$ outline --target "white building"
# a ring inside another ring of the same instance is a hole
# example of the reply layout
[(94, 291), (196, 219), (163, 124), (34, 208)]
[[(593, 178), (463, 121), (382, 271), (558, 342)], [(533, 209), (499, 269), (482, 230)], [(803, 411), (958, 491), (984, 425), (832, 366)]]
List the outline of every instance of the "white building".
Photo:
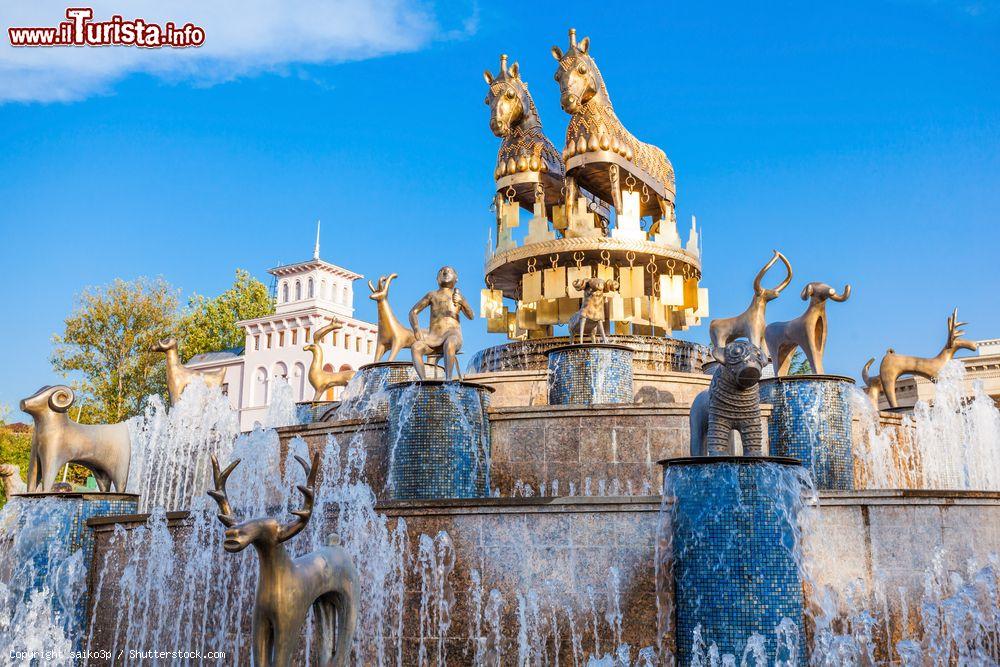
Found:
[[(315, 393), (308, 379), (309, 366), (320, 361), (302, 348), (311, 342), (312, 333), (336, 318), (344, 323), (343, 328), (329, 334), (319, 343), (322, 353), (321, 367), (327, 371), (353, 370), (373, 360), (377, 334), (377, 325), (353, 318), (353, 282), (363, 276), (319, 259), (319, 235), (313, 257), (310, 261), (276, 267), (268, 271), (276, 278), (276, 306), (274, 314), (237, 323), (246, 333), (244, 348), (196, 355), (186, 366), (196, 370), (227, 369), (223, 388), (240, 414), (240, 425), (243, 430), (251, 429), (255, 421), (261, 421), (270, 402), (275, 380), (282, 377), (290, 384), (296, 401), (311, 401)], [(339, 389), (326, 392), (323, 400), (333, 400)]]

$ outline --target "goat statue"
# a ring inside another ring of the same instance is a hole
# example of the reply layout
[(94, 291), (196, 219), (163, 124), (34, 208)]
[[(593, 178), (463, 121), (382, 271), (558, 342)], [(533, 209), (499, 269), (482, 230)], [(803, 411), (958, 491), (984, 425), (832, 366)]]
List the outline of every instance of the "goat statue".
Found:
[(282, 544), (303, 530), (311, 517), (314, 501), (318, 454), (310, 463), (300, 457), (295, 457), (304, 470), (307, 480), (304, 486), (296, 486), (304, 498), (303, 507), (291, 513), (297, 517), (287, 524), (268, 517), (253, 519), (238, 523), (227, 495), (226, 481), (241, 460), (235, 460), (222, 471), (214, 454), (212, 462), (215, 489), (207, 492), (219, 505), (218, 519), (226, 526), (223, 548), (230, 553), (236, 553), (253, 544), (258, 556), (259, 572), (252, 621), (252, 648), (253, 664), (259, 667), (286, 667), (291, 665), (302, 626), (311, 607), (315, 613), (316, 650), (319, 664), (325, 667), (342, 667), (348, 664), (357, 620), (357, 606), (360, 589), (358, 572), (336, 533), (330, 535), (330, 545), (293, 559)]
[(578, 290), (582, 290), (584, 294), (582, 305), (579, 311), (571, 316), (568, 324), (571, 341), (573, 337), (578, 335), (580, 344), (583, 344), (585, 335), (590, 334), (593, 343), (597, 343), (600, 335), (600, 342), (607, 343), (607, 337), (604, 325), (605, 317), (605, 302), (609, 294), (618, 290), (618, 281), (593, 277), (588, 279), (573, 280), (573, 287)]
[(875, 359), (871, 357), (864, 366), (861, 372), (862, 380), (865, 386), (864, 392), (875, 408), (878, 409), (880, 397), (883, 392), (881, 379), (878, 375), (870, 376), (869, 372)]
[(740, 432), (744, 455), (760, 456), (763, 452), (761, 415), (758, 383), (761, 377), (763, 367), (767, 364), (767, 357), (760, 348), (745, 340), (735, 340), (722, 347), (713, 347), (712, 355), (719, 364), (715, 369), (709, 388), (697, 395), (692, 404), (690, 414), (691, 456), (720, 455), (732, 454), (732, 432)]
[[(792, 280), (792, 268), (783, 254), (774, 249), (774, 255), (758, 273), (753, 282), (754, 295), (747, 309), (736, 317), (713, 319), (709, 326), (711, 344), (715, 347), (724, 347), (731, 341), (742, 337), (747, 339), (755, 346), (767, 353), (764, 338), (766, 324), (765, 313), (767, 303), (777, 298)], [(772, 290), (762, 287), (762, 280), (767, 272), (779, 260), (783, 263), (787, 273), (786, 277)]]
[(415, 340), (413, 331), (400, 323), (395, 316), (387, 299), (389, 286), (392, 280), (396, 278), (398, 274), (393, 273), (379, 278), (377, 288), (368, 280), (368, 285), (371, 291), (369, 298), (377, 302), (378, 323), (377, 341), (375, 353), (375, 362), (380, 361), (386, 352), (389, 352), (388, 362), (394, 361), (401, 350), (411, 348)]
[(178, 345), (176, 338), (169, 337), (159, 341), (152, 348), (152, 352), (165, 352), (167, 363), (166, 367), (168, 391), (172, 405), (176, 405), (186, 387), (198, 377), (202, 378), (208, 387), (221, 387), (225, 378), (226, 368), (222, 368), (203, 372), (188, 368), (181, 364), (177, 349)]
[(0, 464), (0, 482), (2, 482), (5, 498), (9, 500), (13, 495), (25, 493), (28, 488), (21, 478), (19, 465), (11, 464)]
[(345, 325), (342, 321), (332, 318), (329, 324), (315, 331), (313, 338), (313, 342), (304, 346), (303, 350), (313, 353), (308, 373), (308, 379), (314, 390), (313, 402), (319, 402), (322, 398), (323, 393), (332, 388), (347, 385), (356, 372), (352, 370), (331, 371), (324, 369), (324, 356), (320, 343), (325, 336), (333, 331), (338, 330)]
[(28, 472), (27, 488), (28, 492), (52, 492), (58, 472), (67, 463), (78, 464), (91, 470), (101, 492), (108, 492), (112, 483), (119, 494), (125, 492), (131, 460), (131, 444), (127, 422), (104, 424), (80, 424), (71, 420), (67, 412), (76, 399), (73, 390), (66, 385), (44, 386), (34, 394), (20, 402), (20, 409), (33, 417), (34, 423)]
[(765, 327), (765, 342), (772, 359), (775, 376), (787, 375), (793, 353), (797, 347), (803, 350), (814, 374), (823, 374), (823, 358), (828, 329), (826, 311), (826, 301), (845, 302), (849, 298), (851, 291), (850, 285), (846, 285), (842, 294), (838, 294), (834, 288), (822, 282), (810, 282), (801, 292), (801, 299), (810, 301), (804, 314), (791, 321), (771, 323)]
[(896, 354), (891, 347), (881, 361), (879, 371), (879, 379), (887, 401), (892, 408), (898, 407), (896, 395), (896, 380), (904, 374), (908, 374), (932, 380), (936, 378), (945, 364), (952, 359), (958, 350), (963, 349), (974, 351), (978, 349), (978, 343), (961, 338), (964, 332), (960, 329), (967, 324), (957, 320), (957, 307), (952, 314), (948, 317), (946, 343), (936, 356), (927, 358)]

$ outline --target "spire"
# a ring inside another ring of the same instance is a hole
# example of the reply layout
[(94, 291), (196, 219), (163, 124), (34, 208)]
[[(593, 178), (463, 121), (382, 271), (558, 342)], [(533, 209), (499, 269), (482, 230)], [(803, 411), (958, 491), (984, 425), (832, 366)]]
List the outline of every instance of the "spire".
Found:
[(320, 257), (320, 229), (321, 221), (317, 219), (317, 225), (316, 236), (313, 259), (317, 261)]

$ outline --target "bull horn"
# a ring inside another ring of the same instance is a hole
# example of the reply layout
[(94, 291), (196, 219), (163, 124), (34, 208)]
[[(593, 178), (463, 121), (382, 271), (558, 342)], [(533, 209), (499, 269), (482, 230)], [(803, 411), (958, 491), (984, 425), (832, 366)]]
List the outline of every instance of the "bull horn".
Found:
[(837, 302), (845, 302), (849, 297), (851, 293), (851, 288), (849, 284), (846, 284), (842, 294), (838, 295), (835, 290), (831, 290), (830, 299)]

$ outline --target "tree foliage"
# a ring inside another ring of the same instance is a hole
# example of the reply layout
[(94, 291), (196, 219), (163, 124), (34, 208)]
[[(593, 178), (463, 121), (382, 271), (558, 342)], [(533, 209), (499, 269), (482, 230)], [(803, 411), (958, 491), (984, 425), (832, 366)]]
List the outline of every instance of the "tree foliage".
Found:
[(789, 375), (811, 375), (813, 370), (808, 360), (805, 356), (801, 349), (797, 348), (792, 357), (789, 368)]
[(76, 379), (72, 384), (77, 394), (77, 404), (71, 410), (71, 415), (84, 422), (119, 422), (138, 413), (146, 396), (165, 392), (165, 366), (162, 354), (150, 349), (158, 340), (172, 334), (177, 322), (178, 298), (175, 290), (164, 280), (140, 278), (134, 281), (116, 280), (108, 286), (85, 289), (79, 296), (76, 310), (66, 319), (64, 333), (54, 336), (55, 349), (51, 361), (56, 371)]
[(233, 286), (216, 297), (210, 298), (196, 294), (189, 299), (187, 311), (183, 318), (181, 348), (182, 357), (185, 361), (197, 354), (243, 346), (245, 334), (242, 329), (236, 326), (237, 321), (265, 316), (273, 312), (273, 302), (266, 286), (243, 269), (237, 269)]

